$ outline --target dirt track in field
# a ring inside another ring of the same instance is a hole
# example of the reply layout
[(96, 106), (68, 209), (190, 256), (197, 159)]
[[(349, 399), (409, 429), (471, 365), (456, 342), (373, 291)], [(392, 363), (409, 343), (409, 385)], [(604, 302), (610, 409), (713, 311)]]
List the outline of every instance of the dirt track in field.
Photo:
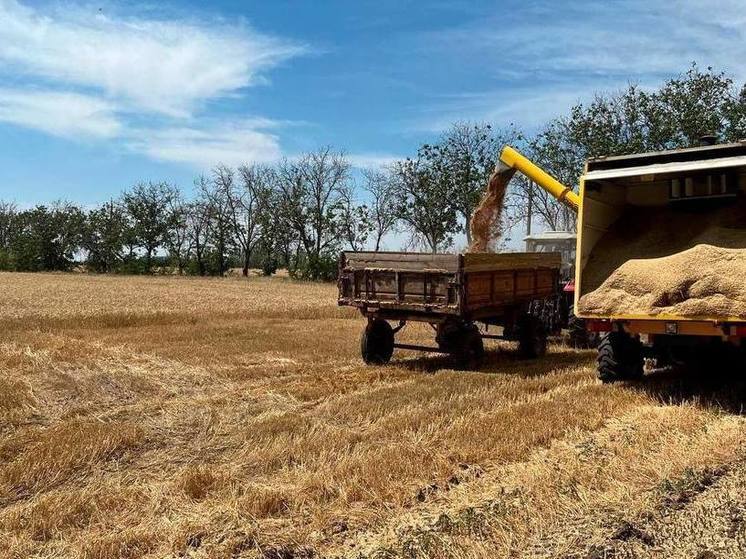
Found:
[[(593, 354), (555, 346), (541, 362), (519, 361), (510, 344), (490, 345), (485, 369), (477, 373), (453, 372), (447, 359), (403, 352), (386, 368), (364, 367), (357, 354), (362, 319), (335, 305), (335, 287), (278, 280), (219, 280), (2, 274), (4, 326), (0, 339), (0, 557), (301, 557), (324, 556), (401, 557), (694, 557), (704, 552), (733, 558), (744, 541), (744, 381), (718, 371), (654, 372), (638, 385), (602, 386), (593, 378)], [(427, 342), (432, 334), (424, 327), (406, 327), (408, 340)]]

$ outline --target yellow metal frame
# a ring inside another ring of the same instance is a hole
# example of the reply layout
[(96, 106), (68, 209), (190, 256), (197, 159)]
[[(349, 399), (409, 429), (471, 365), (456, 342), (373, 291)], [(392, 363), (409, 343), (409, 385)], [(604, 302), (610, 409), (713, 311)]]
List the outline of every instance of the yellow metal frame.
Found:
[(514, 169), (520, 171), (526, 176), (561, 202), (575, 210), (578, 214), (577, 227), (574, 311), (581, 318), (624, 323), (625, 328), (636, 333), (665, 334), (666, 323), (676, 322), (678, 333), (689, 335), (725, 335), (722, 328), (746, 324), (744, 320), (733, 317), (689, 317), (661, 314), (652, 316), (641, 314), (601, 315), (578, 313), (577, 305), (582, 285), (582, 272), (581, 268), (582, 258), (583, 232), (585, 189), (585, 176), (588, 172), (588, 166), (586, 162), (580, 181), (578, 194), (554, 178), (512, 147), (506, 145), (500, 153), (500, 163), (505, 167), (501, 170)]
[(515, 169), (520, 171), (525, 175), (551, 194), (560, 201), (570, 206), (577, 212), (580, 201), (580, 199), (576, 193), (571, 188), (564, 185), (540, 168), (519, 152), (510, 146), (505, 146), (500, 155), (500, 161), (509, 168)]

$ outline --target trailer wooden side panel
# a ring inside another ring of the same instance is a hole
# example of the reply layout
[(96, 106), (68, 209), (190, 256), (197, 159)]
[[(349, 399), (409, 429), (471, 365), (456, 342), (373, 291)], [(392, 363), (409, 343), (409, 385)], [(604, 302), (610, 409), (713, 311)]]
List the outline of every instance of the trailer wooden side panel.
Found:
[(343, 254), (345, 261), (345, 268), (349, 270), (379, 269), (383, 270), (387, 269), (401, 271), (434, 271), (457, 272), (460, 267), (460, 256), (455, 254), (443, 254), (400, 252), (368, 252), (362, 251), (358, 252), (348, 251)]
[(452, 254), (366, 252), (344, 252), (340, 259), (339, 286), (339, 304), (359, 307), (365, 314), (382, 308), (390, 314), (396, 311), (429, 315), (454, 315), (466, 319), (498, 315), (505, 309), (553, 295), (557, 291), (561, 256), (557, 253)]
[(480, 272), (470, 272), (466, 274), (465, 305), (470, 310), (478, 309), (485, 306), (493, 306), (528, 299), (532, 300), (550, 296), (556, 292), (557, 272), (556, 268), (539, 268), (531, 270), (503, 270)]

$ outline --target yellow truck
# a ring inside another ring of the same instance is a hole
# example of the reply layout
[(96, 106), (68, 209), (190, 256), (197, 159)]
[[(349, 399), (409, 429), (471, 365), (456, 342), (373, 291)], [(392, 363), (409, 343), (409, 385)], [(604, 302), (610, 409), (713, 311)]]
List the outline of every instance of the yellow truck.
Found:
[(511, 147), (503, 148), (498, 169), (512, 175), (517, 169), (578, 213), (574, 304), (576, 316), (585, 319), (588, 330), (604, 333), (598, 349), (598, 377), (605, 382), (640, 379), (645, 357), (655, 358), (659, 363), (688, 363), (703, 355), (740, 356), (742, 339), (746, 334), (746, 249), (746, 156), (746, 143), (734, 143), (594, 159), (587, 162), (576, 193), (547, 174)]

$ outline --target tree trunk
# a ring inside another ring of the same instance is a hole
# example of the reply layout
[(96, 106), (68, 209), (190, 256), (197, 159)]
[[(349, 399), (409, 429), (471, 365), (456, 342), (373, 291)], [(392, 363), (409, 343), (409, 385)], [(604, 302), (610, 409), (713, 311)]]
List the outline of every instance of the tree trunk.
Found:
[(465, 232), (467, 244), (467, 246), (471, 246), (471, 241), (470, 220), (471, 216), (470, 216), (465, 213), (464, 212), (465, 222)]
[(251, 251), (247, 250), (245, 252), (242, 273), (243, 277), (248, 277), (248, 273), (250, 264)]
[(195, 257), (197, 261), (198, 272), (200, 276), (205, 276), (205, 268), (203, 260), (203, 249), (197, 245), (195, 252)]

